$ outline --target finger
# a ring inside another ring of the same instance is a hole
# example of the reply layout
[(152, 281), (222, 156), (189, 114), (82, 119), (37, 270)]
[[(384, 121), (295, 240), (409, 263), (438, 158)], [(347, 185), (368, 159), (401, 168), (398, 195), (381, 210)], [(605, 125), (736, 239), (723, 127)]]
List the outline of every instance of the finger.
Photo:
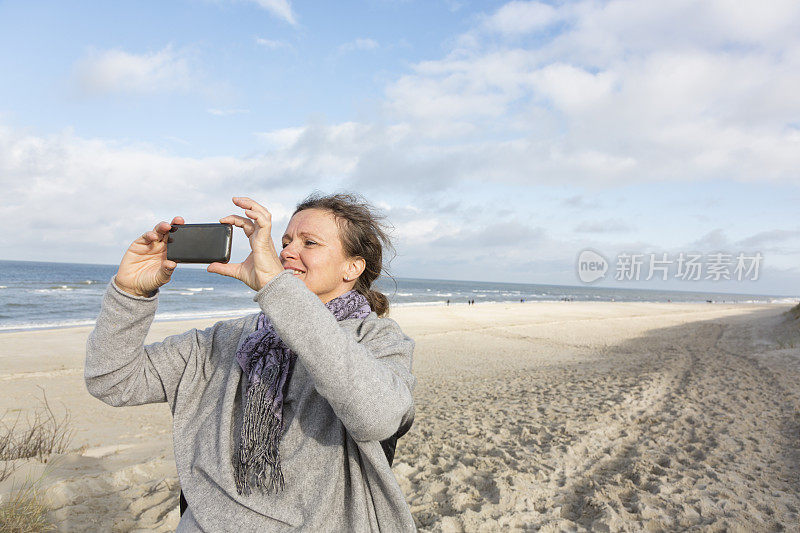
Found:
[(142, 239), (144, 240), (145, 244), (148, 244), (161, 240), (161, 235), (159, 234), (155, 231), (148, 231), (142, 235)]
[(158, 240), (165, 241), (171, 229), (171, 225), (163, 220), (154, 228), (154, 232), (158, 234)]
[(220, 223), (227, 224), (232, 224), (238, 227), (243, 228), (248, 236), (255, 230), (255, 226), (252, 220), (238, 215), (230, 215), (219, 220)]
[(162, 265), (166, 271), (170, 272), (172, 271), (177, 267), (177, 263), (173, 261), (165, 259), (162, 263)]
[(158, 238), (154, 240), (166, 241), (168, 235), (172, 229), (172, 225), (179, 225), (185, 224), (183, 217), (178, 216), (174, 217), (171, 225), (163, 220), (155, 226), (154, 231), (158, 236)]
[(245, 209), (245, 214), (249, 217), (257, 222), (260, 227), (271, 228), (271, 213), (264, 207), (248, 197), (234, 197), (233, 200), (236, 205)]
[(236, 278), (238, 279), (236, 275), (240, 266), (240, 264), (223, 263), (215, 262), (210, 264), (207, 268), (207, 272), (220, 274), (226, 276)]
[[(154, 231), (158, 233), (163, 235), (171, 231), (171, 224), (165, 221), (161, 221), (154, 227)], [(177, 216), (172, 219), (172, 225), (176, 225), (185, 224), (183, 217)]]

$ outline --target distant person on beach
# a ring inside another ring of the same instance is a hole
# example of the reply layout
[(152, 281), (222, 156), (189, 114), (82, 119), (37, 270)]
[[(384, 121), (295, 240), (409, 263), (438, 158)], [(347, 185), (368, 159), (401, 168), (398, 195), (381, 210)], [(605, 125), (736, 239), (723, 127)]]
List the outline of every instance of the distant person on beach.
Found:
[(201, 331), (193, 330), (142, 346), (157, 308), (159, 288), (169, 282), (177, 263), (166, 259), (167, 239), (172, 225), (185, 224), (182, 217), (159, 223), (132, 243), (107, 287), (97, 323), (88, 340), (84, 375), (89, 393), (115, 407), (167, 402), (173, 414), (174, 455), (182, 491), (179, 531), (415, 531), (411, 510), (391, 469), (397, 439), (409, 430), (414, 417), (412, 359), (414, 343), (387, 314), (388, 298), (371, 287), (384, 268), (383, 249), (392, 245), (373, 207), (353, 194), (326, 195), (312, 195), (296, 207), (277, 251), (271, 237), (271, 214), (265, 207), (245, 196), (232, 199), (246, 216), (230, 215), (219, 220), (242, 228), (252, 249), (243, 264), (210, 263), (207, 271), (239, 279), (251, 288), (262, 312), (221, 322)]

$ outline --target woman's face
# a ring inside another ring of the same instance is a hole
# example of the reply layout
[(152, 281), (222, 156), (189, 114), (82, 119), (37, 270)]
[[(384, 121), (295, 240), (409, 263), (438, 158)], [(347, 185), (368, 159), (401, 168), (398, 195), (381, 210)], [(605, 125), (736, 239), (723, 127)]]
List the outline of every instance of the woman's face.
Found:
[(294, 275), (302, 280), (309, 289), (313, 292), (325, 303), (352, 289), (358, 276), (363, 270), (363, 259), (348, 259), (345, 255), (339, 235), (339, 229), (332, 213), (326, 210), (316, 209), (307, 209), (297, 213), (292, 217), (282, 238), (282, 249), (280, 257), (283, 268), (294, 270)]

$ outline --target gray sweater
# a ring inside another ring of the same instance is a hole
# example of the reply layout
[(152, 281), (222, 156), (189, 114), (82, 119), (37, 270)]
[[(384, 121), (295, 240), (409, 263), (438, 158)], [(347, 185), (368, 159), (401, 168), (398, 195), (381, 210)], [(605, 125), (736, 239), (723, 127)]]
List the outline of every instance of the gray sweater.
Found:
[(232, 459), (238, 444), (247, 381), (234, 355), (246, 336), (255, 330), (258, 314), (217, 323), (205, 330), (193, 330), (142, 346), (157, 308), (157, 297), (137, 297), (120, 290), (112, 279), (105, 293), (96, 326), (88, 338), (85, 375), (88, 392), (108, 404), (119, 407), (167, 401), (173, 414), (174, 453), (179, 480), (189, 507), (181, 519), (177, 531), (237, 532), (262, 531), (416, 531), (412, 515), (379, 442), (393, 435), (414, 412), (412, 393), (416, 382), (411, 370), (414, 341), (405, 335), (394, 320), (371, 313), (367, 318), (337, 321), (320, 299), (290, 273), (284, 270), (253, 297), (274, 326), (280, 337), (298, 356), (284, 402), (284, 431), (279, 447), (286, 488), (277, 494), (237, 495)]

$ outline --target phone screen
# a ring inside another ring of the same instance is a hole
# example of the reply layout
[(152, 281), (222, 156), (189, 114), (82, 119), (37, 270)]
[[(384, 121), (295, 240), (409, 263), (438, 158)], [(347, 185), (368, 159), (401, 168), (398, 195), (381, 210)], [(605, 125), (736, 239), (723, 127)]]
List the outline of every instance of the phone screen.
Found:
[(207, 263), (218, 262), (227, 263), (230, 259), (232, 236), (232, 228), (231, 224), (213, 223), (206, 224), (179, 224), (173, 225), (168, 238), (167, 247), (167, 259), (180, 263)]

